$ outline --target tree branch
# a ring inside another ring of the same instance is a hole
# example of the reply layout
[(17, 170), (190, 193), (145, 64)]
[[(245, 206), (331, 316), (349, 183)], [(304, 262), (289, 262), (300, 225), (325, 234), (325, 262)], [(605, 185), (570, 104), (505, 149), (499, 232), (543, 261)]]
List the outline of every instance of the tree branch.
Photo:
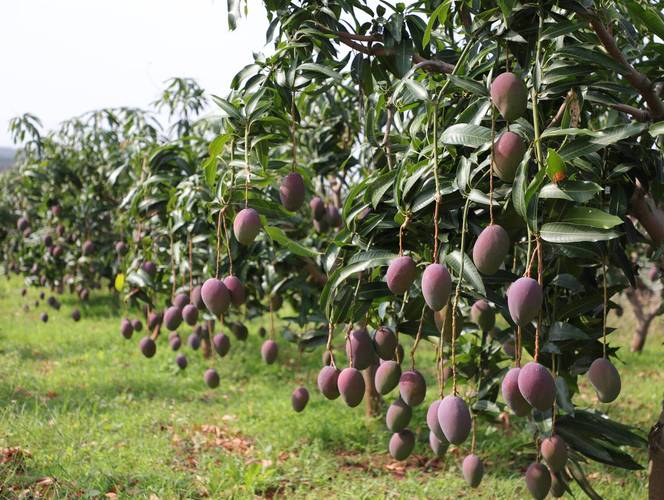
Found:
[(636, 120), (640, 122), (646, 122), (652, 119), (651, 113), (646, 109), (641, 109), (628, 105), (619, 103), (617, 104), (609, 104), (608, 106), (616, 110), (627, 114), (632, 116)]
[(632, 87), (634, 87), (642, 96), (648, 105), (649, 113), (653, 119), (659, 119), (664, 118), (664, 103), (657, 95), (649, 78), (644, 74), (636, 70), (627, 60), (617, 45), (616, 40), (600, 20), (596, 12), (589, 11), (581, 16), (587, 19), (604, 47), (610, 56), (620, 64), (625, 67), (626, 71), (625, 77)]
[(424, 69), (431, 71), (447, 74), (451, 74), (454, 70), (454, 65), (437, 60), (431, 59), (426, 59), (418, 54), (413, 54), (413, 62), (418, 65)]
[(556, 113), (556, 114), (548, 124), (547, 129), (558, 125), (561, 121), (564, 115), (564, 113), (571, 99), (574, 94), (574, 90), (570, 89), (567, 94), (563, 102)]
[(657, 206), (652, 198), (637, 182), (637, 186), (630, 200), (629, 209), (629, 213), (635, 217), (643, 227), (651, 238), (656, 249), (664, 242), (664, 211)]
[(319, 25), (319, 27), (325, 31), (329, 34), (337, 36), (342, 36), (351, 40), (369, 42), (382, 42), (382, 36), (374, 34), (370, 35), (363, 35), (347, 32), (338, 31), (330, 30)]
[[(346, 32), (332, 30), (322, 25), (316, 23), (316, 27), (323, 32), (336, 37), (338, 41), (355, 50), (364, 54), (372, 56), (387, 56), (394, 53), (394, 49), (385, 48), (384, 46), (374, 47), (362, 45), (359, 41), (374, 42), (383, 42), (382, 36), (376, 34), (372, 35), (362, 35)], [(454, 70), (454, 65), (433, 59), (427, 59), (416, 53), (412, 57), (413, 64), (426, 71), (449, 74)]]

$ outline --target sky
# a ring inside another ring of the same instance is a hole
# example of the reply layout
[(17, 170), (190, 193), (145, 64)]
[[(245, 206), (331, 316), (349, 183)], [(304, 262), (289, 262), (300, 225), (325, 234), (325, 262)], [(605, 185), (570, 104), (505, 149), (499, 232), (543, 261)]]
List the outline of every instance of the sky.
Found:
[(239, 69), (253, 61), (252, 52), (271, 51), (265, 44), (265, 34), (268, 23), (263, 5), (259, 0), (248, 0), (248, 17), (241, 20), (235, 32), (228, 31), (226, 0), (2, 0), (0, 4), (0, 45), (3, 49), (0, 82), (0, 147), (13, 145), (7, 124), (12, 117), (28, 112), (38, 116), (46, 129), (52, 129), (64, 120), (91, 110), (106, 107), (129, 106), (145, 107), (157, 98), (167, 79), (174, 76), (193, 77), (210, 94), (225, 95), (233, 76)]

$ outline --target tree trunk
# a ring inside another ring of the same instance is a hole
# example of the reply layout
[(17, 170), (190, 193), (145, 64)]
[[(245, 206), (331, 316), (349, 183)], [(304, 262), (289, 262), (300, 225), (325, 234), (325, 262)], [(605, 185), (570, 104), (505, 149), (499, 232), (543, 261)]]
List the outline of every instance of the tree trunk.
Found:
[(215, 322), (214, 320), (207, 320), (204, 329), (203, 327), (202, 346), (202, 354), (205, 359), (209, 359), (212, 355), (211, 342), (211, 338), (213, 335), (214, 330)]
[(642, 352), (649, 330), (651, 324), (658, 312), (661, 304), (662, 298), (658, 293), (653, 292), (642, 280), (637, 278), (637, 283), (635, 288), (631, 288), (626, 291), (626, 296), (632, 307), (633, 314), (636, 321), (636, 327), (630, 348), (632, 352)]
[(641, 353), (643, 349), (653, 317), (652, 315), (647, 319), (637, 319), (637, 323), (636, 327), (630, 346), (630, 350), (633, 352)]
[(664, 500), (664, 401), (663, 403), (663, 409), (656, 424), (651, 429), (649, 435), (649, 500)]
[(375, 386), (374, 379), (376, 370), (378, 365), (375, 364), (362, 371), (365, 383), (365, 396), (364, 396), (366, 408), (366, 415), (370, 417), (374, 417), (380, 414), (382, 399)]

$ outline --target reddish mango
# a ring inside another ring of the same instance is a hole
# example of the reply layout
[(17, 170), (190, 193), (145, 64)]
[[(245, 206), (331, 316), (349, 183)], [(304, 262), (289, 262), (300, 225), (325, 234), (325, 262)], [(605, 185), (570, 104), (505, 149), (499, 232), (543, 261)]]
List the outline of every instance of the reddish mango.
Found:
[(525, 400), (533, 407), (541, 411), (545, 411), (551, 408), (556, 396), (556, 391), (555, 382), (549, 370), (541, 364), (534, 362), (530, 362), (520, 369), (518, 376), (518, 386), (521, 393)]
[(519, 135), (511, 131), (507, 131), (500, 135), (494, 144), (493, 149), (493, 171), (495, 175), (503, 181), (509, 183), (513, 183), (517, 169), (521, 162), (527, 149), (527, 145)]
[(492, 275), (496, 273), (504, 261), (510, 249), (510, 240), (506, 231), (500, 225), (492, 224), (482, 230), (473, 247), (473, 262), (478, 270), (485, 275)]
[(523, 327), (529, 324), (538, 316), (542, 306), (543, 298), (543, 292), (541, 287), (537, 281), (528, 277), (521, 277), (511, 284), (507, 292), (508, 307), (513, 321), (518, 325)]
[(595, 389), (598, 399), (603, 403), (609, 403), (615, 400), (621, 392), (621, 379), (619, 373), (615, 367), (608, 359), (602, 358), (597, 358), (591, 365), (588, 371), (588, 378)]
[(386, 279), (388, 287), (392, 293), (399, 295), (404, 293), (409, 289), (416, 277), (416, 265), (410, 256), (400, 256), (393, 260), (388, 267), (386, 275)]
[(246, 208), (238, 212), (233, 223), (233, 231), (236, 238), (239, 243), (246, 246), (251, 244), (259, 233), (261, 226), (260, 218), (258, 212), (252, 208)]
[(524, 114), (527, 108), (528, 92), (526, 87), (522, 80), (517, 77), (514, 73), (508, 72), (504, 72), (497, 76), (492, 83), (490, 89), (491, 100), (505, 120), (511, 122), (516, 120)]
[(517, 416), (521, 417), (526, 415), (531, 412), (531, 407), (527, 401), (524, 398), (519, 389), (518, 380), (521, 368), (517, 367), (513, 367), (508, 371), (503, 380), (501, 386), (501, 392), (503, 398), (509, 407), (515, 414)]
[(463, 476), (466, 482), (470, 487), (475, 488), (479, 486), (483, 477), (484, 469), (481, 459), (476, 454), (470, 454), (465, 457), (462, 464), (462, 470)]
[(282, 181), (279, 191), (281, 203), (288, 211), (297, 211), (303, 204), (305, 196), (305, 186), (304, 181), (301, 175), (293, 172), (287, 175)]
[(422, 275), (422, 291), (425, 301), (429, 308), (435, 311), (439, 311), (443, 309), (448, 302), (450, 296), (452, 283), (450, 274), (446, 267), (437, 263), (432, 263), (426, 267)]
[(547, 495), (551, 487), (551, 477), (550, 472), (546, 466), (540, 463), (536, 462), (529, 466), (526, 472), (525, 479), (526, 485), (532, 496), (534, 498), (538, 500), (543, 500)]

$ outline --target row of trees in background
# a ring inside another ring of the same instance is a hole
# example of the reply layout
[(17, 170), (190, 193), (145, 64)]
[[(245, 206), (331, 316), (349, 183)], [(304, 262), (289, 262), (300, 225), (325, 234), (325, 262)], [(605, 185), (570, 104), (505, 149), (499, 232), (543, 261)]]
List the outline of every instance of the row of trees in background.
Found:
[[(151, 110), (123, 109), (94, 112), (64, 123), (60, 129), (43, 136), (36, 118), (26, 114), (10, 125), (21, 147), (19, 168), (0, 177), (1, 252), (6, 268), (22, 273), (30, 283), (75, 289), (84, 300), (91, 289), (107, 282), (130, 304), (143, 305), (150, 332), (140, 343), (144, 354), (153, 356), (162, 329), (176, 331), (183, 321), (196, 327), (205, 356), (226, 355), (228, 340), (214, 335), (216, 321), (246, 339), (245, 319), (264, 316), (268, 326), (284, 301), (290, 305), (287, 329), (277, 332), (271, 326), (262, 356), (273, 363), (278, 339), (296, 342), (301, 352), (325, 344), (327, 357), (318, 382), (324, 396), (356, 406), (365, 394), (375, 412), (378, 395), (399, 388), (399, 397), (387, 411), (391, 454), (401, 460), (413, 450), (414, 436), (407, 428), (411, 407), (422, 403), (427, 385), (417, 365), (417, 350), (429, 344), (436, 354), (436, 395), (427, 418), (433, 452), (443, 454), (449, 442), (460, 446), (473, 431), (463, 475), (473, 487), (480, 483), (483, 469), (477, 427), (492, 424), (505, 409), (529, 418), (524, 440), (534, 433), (539, 443), (525, 479), (534, 497), (562, 493), (572, 479), (591, 497), (595, 495), (581, 468), (585, 459), (630, 469), (640, 468), (625, 448), (645, 445), (642, 437), (598, 412), (574, 407), (578, 378), (588, 373), (602, 403), (612, 401), (621, 390), (605, 315), (618, 305), (609, 299), (625, 291), (640, 324), (633, 348), (641, 350), (651, 319), (661, 311), (660, 267), (664, 227), (661, 139), (664, 116), (659, 84), (664, 58), (655, 37), (664, 35), (664, 21), (655, 4), (634, 1), (594, 6), (587, 2), (566, 0), (531, 3), (425, 1), (374, 8), (358, 0), (290, 3), (272, 0), (266, 4), (270, 24), (266, 38), (276, 49), (270, 57), (259, 56), (235, 76), (229, 96), (211, 98), (224, 117), (197, 119), (207, 102), (203, 92), (192, 80), (174, 79)], [(309, 396), (302, 387), (293, 393), (293, 407), (302, 411)], [(165, 108), (173, 124), (163, 129), (154, 116)], [(204, 375), (209, 386), (219, 385), (213, 369)], [(410, 352), (403, 352), (403, 336), (412, 337)]]

